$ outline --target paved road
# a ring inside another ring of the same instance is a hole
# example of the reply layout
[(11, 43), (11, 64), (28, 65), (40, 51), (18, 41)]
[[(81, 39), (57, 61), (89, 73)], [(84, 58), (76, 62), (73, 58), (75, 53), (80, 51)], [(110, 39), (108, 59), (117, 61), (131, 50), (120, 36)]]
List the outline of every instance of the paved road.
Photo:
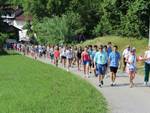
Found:
[[(82, 72), (78, 72), (76, 68), (72, 68), (74, 69), (71, 69), (71, 72), (76, 74), (77, 75), (81, 76), (83, 78), (89, 82), (98, 90), (103, 94), (107, 101), (109, 105), (110, 112), (113, 113), (150, 113), (150, 87), (144, 87), (143, 84), (143, 77), (139, 76), (136, 77), (135, 82), (135, 87), (133, 88), (129, 88), (128, 80), (128, 76), (124, 73), (118, 72), (118, 76), (116, 81), (117, 85), (114, 87), (110, 87), (110, 79), (109, 77), (105, 78), (104, 83), (104, 84), (103, 88), (98, 87), (98, 78), (93, 77), (85, 79)], [(37, 59), (45, 63), (51, 64), (48, 60), (42, 59)], [(62, 68), (62, 66), (58, 66), (61, 68)]]

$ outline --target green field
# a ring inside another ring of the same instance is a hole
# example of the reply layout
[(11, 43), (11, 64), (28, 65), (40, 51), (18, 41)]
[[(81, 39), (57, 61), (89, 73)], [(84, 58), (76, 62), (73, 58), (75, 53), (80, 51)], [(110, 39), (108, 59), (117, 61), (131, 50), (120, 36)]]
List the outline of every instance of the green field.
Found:
[(108, 112), (107, 108), (107, 104), (101, 93), (100, 93), (92, 86), (84, 80), (79, 77), (67, 72), (49, 65), (18, 55), (2, 55), (4, 56), (0, 56), (0, 113), (106, 113)]

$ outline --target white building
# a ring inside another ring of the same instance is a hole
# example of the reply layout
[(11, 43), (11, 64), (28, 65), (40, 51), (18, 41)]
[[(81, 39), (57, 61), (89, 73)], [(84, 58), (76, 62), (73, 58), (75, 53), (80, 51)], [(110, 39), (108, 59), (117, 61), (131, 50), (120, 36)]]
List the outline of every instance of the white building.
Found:
[[(18, 30), (19, 36), (19, 41), (29, 41), (30, 39), (27, 34), (27, 29), (23, 29), (23, 28), (26, 23), (26, 21), (29, 21), (27, 20), (31, 21), (32, 19), (32, 17), (27, 16), (29, 17), (23, 15), (22, 12), (23, 11), (20, 11), (20, 15), (17, 11), (18, 10), (20, 9), (15, 9), (17, 10), (13, 12), (14, 13), (2, 15), (1, 17), (3, 20), (3, 22), (7, 23), (11, 26), (13, 26), (18, 29), (20, 30)], [(15, 13), (17, 12), (17, 14)]]

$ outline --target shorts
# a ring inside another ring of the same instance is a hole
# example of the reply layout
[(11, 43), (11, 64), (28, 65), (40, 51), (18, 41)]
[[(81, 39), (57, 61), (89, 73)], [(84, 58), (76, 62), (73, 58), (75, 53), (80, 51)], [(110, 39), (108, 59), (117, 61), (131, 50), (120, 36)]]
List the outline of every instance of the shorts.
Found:
[(73, 58), (67, 58), (67, 60), (73, 60)]
[(66, 56), (61, 56), (62, 59), (66, 59)]
[(117, 73), (118, 67), (110, 67), (110, 71), (114, 73)]
[(96, 68), (97, 66), (97, 70), (98, 74), (97, 72), (98, 75), (103, 75), (104, 77), (106, 70), (106, 65), (105, 64), (101, 65), (103, 64), (97, 64)]
[(89, 66), (92, 67), (92, 61), (89, 61)]
[(131, 65), (127, 65), (126, 67), (126, 71), (128, 74), (132, 73), (136, 73), (136, 67)]
[(83, 61), (83, 65), (89, 65), (90, 62), (88, 61)]
[(54, 59), (54, 54), (50, 54), (50, 58), (53, 59)]

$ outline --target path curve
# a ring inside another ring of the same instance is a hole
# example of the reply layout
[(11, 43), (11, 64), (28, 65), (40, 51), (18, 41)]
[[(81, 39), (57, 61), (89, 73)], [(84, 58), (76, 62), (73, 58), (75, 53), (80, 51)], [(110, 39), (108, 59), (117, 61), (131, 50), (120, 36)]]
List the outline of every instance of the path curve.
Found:
[[(128, 76), (124, 73), (118, 72), (116, 83), (118, 84), (114, 87), (110, 87), (110, 78), (108, 77), (106, 77), (104, 81), (104, 85), (102, 88), (98, 87), (98, 78), (93, 77), (89, 78), (86, 78), (86, 80), (90, 83), (99, 91), (103, 94), (107, 101), (109, 106), (110, 112), (111, 113), (150, 113), (150, 99), (149, 101), (150, 95), (150, 87), (144, 87), (143, 84), (143, 77), (141, 76), (136, 76), (135, 83), (135, 87), (133, 88), (129, 88)], [(80, 76), (80, 77), (84, 78), (82, 72), (77, 71), (77, 68), (72, 68), (70, 71), (75, 74)], [(52, 65), (48, 59), (37, 59), (40, 61), (45, 63), (50, 64)], [(65, 69), (61, 66), (58, 67), (63, 69)]]

